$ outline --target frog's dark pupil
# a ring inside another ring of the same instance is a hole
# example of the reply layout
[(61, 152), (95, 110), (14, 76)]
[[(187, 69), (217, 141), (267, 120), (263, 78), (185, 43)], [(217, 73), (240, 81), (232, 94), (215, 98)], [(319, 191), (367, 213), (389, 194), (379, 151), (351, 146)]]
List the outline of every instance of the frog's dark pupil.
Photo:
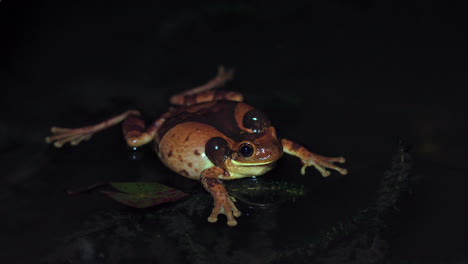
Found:
[(253, 153), (253, 149), (251, 145), (247, 144), (244, 144), (240, 146), (239, 150), (240, 154), (244, 157), (250, 157)]

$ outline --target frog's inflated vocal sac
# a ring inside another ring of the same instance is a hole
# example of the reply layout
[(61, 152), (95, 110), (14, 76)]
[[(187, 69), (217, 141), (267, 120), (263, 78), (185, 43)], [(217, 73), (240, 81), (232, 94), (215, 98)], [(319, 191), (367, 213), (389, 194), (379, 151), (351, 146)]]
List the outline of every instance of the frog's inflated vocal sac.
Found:
[(204, 84), (171, 97), (170, 102), (180, 107), (172, 108), (146, 128), (139, 111), (130, 110), (95, 125), (72, 129), (52, 127), (51, 131), (54, 135), (46, 138), (47, 143), (53, 142), (55, 147), (59, 147), (68, 142), (72, 145), (77, 145), (83, 140), (87, 140), (95, 133), (123, 121), (123, 133), (129, 147), (137, 147), (152, 142), (161, 161), (173, 171), (185, 177), (201, 181), (204, 187), (214, 197), (214, 207), (207, 221), (216, 222), (219, 214), (226, 214), (228, 226), (238, 225), (235, 219), (242, 213), (237, 209), (224, 187), (221, 180), (228, 180), (261, 175), (271, 170), (278, 159), (282, 156), (283, 152), (300, 158), (303, 164), (301, 173), (305, 175), (305, 169), (309, 166), (313, 166), (325, 177), (331, 173), (325, 168), (333, 169), (344, 175), (347, 171), (334, 165), (334, 162), (345, 163), (344, 157), (326, 157), (314, 154), (302, 146), (287, 139), (278, 139), (274, 127), (264, 113), (242, 102), (244, 97), (239, 93), (212, 89), (222, 85), (233, 77), (233, 71), (226, 71), (221, 66), (216, 77)]

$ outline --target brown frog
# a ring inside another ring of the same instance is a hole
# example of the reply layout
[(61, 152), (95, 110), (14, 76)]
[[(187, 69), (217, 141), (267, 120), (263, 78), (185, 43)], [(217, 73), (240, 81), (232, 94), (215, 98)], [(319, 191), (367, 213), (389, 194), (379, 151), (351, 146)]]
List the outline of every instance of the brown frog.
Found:
[(228, 194), (221, 181), (261, 175), (271, 170), (284, 152), (300, 158), (303, 164), (301, 173), (305, 174), (306, 167), (313, 166), (325, 177), (331, 173), (326, 168), (335, 170), (344, 175), (347, 174), (347, 170), (334, 166), (334, 162), (345, 163), (344, 157), (325, 157), (312, 153), (302, 146), (287, 139), (278, 139), (276, 132), (266, 114), (243, 102), (243, 96), (239, 93), (212, 89), (220, 86), (233, 77), (233, 72), (220, 67), (217, 76), (205, 84), (170, 97), (171, 103), (180, 107), (173, 107), (150, 125), (146, 127), (139, 111), (130, 110), (95, 125), (72, 129), (55, 127), (51, 127), (52, 136), (46, 138), (46, 142), (58, 147), (68, 142), (72, 145), (78, 145), (81, 141), (90, 139), (93, 134), (123, 121), (123, 133), (128, 146), (137, 147), (153, 142), (157, 155), (164, 164), (176, 173), (188, 178), (201, 181), (204, 187), (214, 197), (214, 207), (207, 221), (215, 223), (219, 214), (226, 214), (228, 226), (238, 225), (235, 217), (242, 215)]

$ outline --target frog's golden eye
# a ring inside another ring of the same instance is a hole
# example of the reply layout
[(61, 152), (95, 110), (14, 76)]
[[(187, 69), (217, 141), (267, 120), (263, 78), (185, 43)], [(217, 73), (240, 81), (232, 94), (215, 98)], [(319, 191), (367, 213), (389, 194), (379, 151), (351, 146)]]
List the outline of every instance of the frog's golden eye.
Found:
[(243, 123), (244, 127), (250, 129), (255, 133), (262, 133), (266, 127), (268, 127), (271, 125), (269, 120), (266, 114), (258, 110), (254, 109), (246, 113), (243, 118)]
[(238, 151), (239, 152), (241, 156), (245, 157), (249, 157), (253, 155), (254, 150), (252, 145), (248, 143), (244, 143), (240, 145)]

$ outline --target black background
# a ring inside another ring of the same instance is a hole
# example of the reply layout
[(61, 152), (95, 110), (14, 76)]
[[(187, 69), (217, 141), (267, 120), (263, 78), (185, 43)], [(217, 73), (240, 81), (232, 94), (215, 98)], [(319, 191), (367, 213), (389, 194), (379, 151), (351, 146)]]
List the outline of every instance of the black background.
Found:
[[(63, 189), (109, 180), (139, 180), (143, 177), (135, 164), (119, 167), (119, 159), (126, 161), (126, 150), (118, 129), (107, 130), (75, 148), (52, 149), (43, 142), (50, 126), (77, 127), (96, 122), (130, 108), (139, 108), (150, 121), (166, 111), (170, 95), (202, 83), (215, 75), (218, 65), (236, 68), (236, 79), (225, 88), (242, 92), (248, 103), (266, 111), (284, 136), (295, 140), (324, 155), (342, 155), (348, 158), (347, 168), (351, 171), (345, 180), (336, 174), (329, 178), (335, 188), (328, 186), (327, 192), (316, 190), (323, 198), (321, 205), (333, 214), (359, 207), (372, 200), (379, 175), (387, 168), (399, 137), (410, 143), (415, 160), (415, 175), (420, 178), (411, 197), (402, 208), (399, 225), (390, 232), (390, 260), (395, 263), (459, 263), (466, 258), (466, 215), (467, 153), (466, 149), (467, 115), (467, 55), (466, 4), (461, 1), (361, 1), (187, 1), (23, 1), (3, 0), (0, 4), (0, 106), (1, 188), (0, 207), (2, 228), (0, 254), (9, 263), (35, 263), (49, 254), (57, 245), (58, 238), (79, 227), (80, 219), (112, 204), (101, 197), (69, 198), (63, 193)], [(298, 161), (287, 157), (279, 170), (300, 179)], [(152, 172), (177, 177), (166, 169), (151, 155), (145, 155), (144, 161), (158, 163)], [(309, 168), (308, 175), (300, 180), (306, 186), (318, 181), (318, 173)], [(214, 228), (224, 228), (222, 219)]]

